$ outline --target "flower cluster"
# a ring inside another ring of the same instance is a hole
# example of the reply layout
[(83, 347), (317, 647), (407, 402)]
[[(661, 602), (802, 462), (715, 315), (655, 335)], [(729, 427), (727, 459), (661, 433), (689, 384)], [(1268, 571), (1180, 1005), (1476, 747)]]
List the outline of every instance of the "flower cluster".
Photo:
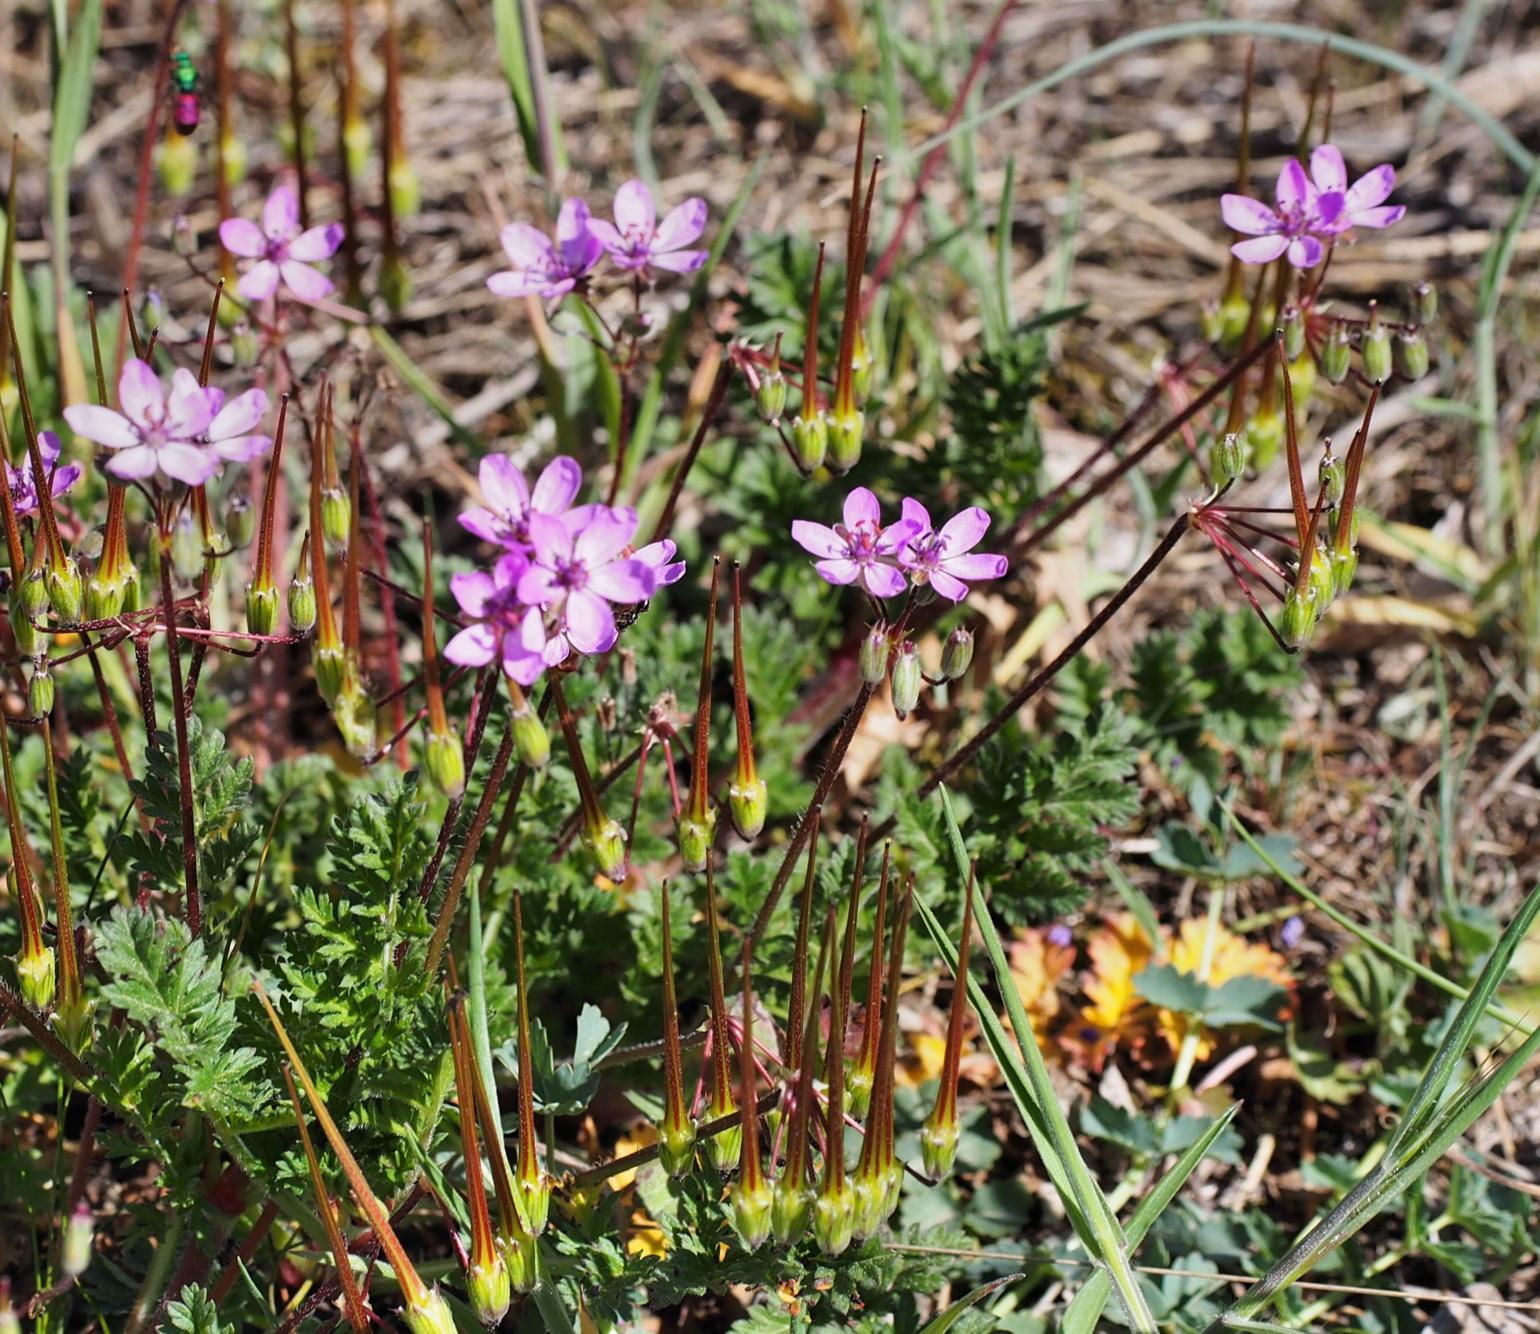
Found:
[(140, 358), (125, 361), (118, 382), (119, 411), (96, 405), (73, 405), (63, 410), (72, 431), (112, 452), (105, 469), (119, 480), (145, 480), (157, 476), (194, 486), (208, 482), (225, 462), (246, 462), (265, 454), (272, 444), (269, 436), (256, 433), (269, 406), (265, 391), (253, 388), (227, 401), (223, 390), (200, 385), (193, 373), (181, 368), (174, 371), (168, 395), (152, 367)]
[(1309, 174), (1299, 160), (1291, 159), (1280, 172), (1275, 189), (1274, 207), (1240, 194), (1226, 193), (1221, 197), (1221, 212), (1226, 225), (1250, 238), (1232, 244), (1232, 253), (1244, 263), (1265, 263), (1286, 255), (1290, 264), (1299, 269), (1314, 267), (1338, 239), (1356, 228), (1380, 229), (1390, 226), (1404, 217), (1405, 206), (1385, 204), (1395, 184), (1395, 170), (1388, 164), (1379, 164), (1349, 186), (1344, 158), (1336, 146), (1324, 143), (1312, 153)]
[(226, 218), (219, 226), (220, 243), (233, 255), (252, 261), (235, 288), (240, 296), (251, 301), (263, 301), (273, 296), (281, 283), (298, 300), (309, 303), (326, 298), (335, 285), (312, 265), (329, 258), (339, 249), (345, 233), (341, 223), (334, 222), (301, 230), (298, 198), (294, 190), (286, 184), (273, 189), (263, 209), (260, 225), (244, 218)]
[(499, 236), (512, 268), (492, 274), (486, 282), (493, 294), (506, 297), (536, 296), (550, 301), (563, 296), (585, 280), (607, 254), (615, 267), (643, 278), (652, 278), (654, 269), (683, 274), (700, 269), (707, 257), (707, 250), (692, 248), (704, 229), (708, 209), (704, 200), (694, 196), (675, 207), (659, 223), (652, 194), (641, 180), (628, 181), (617, 190), (613, 207), (614, 223), (593, 217), (585, 200), (569, 198), (561, 206), (553, 238), (526, 223), (510, 223)]
[(548, 666), (560, 666), (572, 652), (588, 655), (606, 652), (619, 636), (612, 607), (634, 605), (648, 600), (660, 586), (675, 582), (684, 574), (684, 562), (674, 562), (675, 545), (666, 539), (634, 550), (630, 545), (639, 521), (635, 509), (597, 504), (575, 505), (583, 476), (577, 461), (563, 456), (549, 462), (531, 489), (519, 469), (504, 455), (483, 458), (478, 475), (486, 505), (471, 508), (459, 517), (465, 529), (502, 549), (491, 569), (455, 574), (450, 586), (463, 615), (473, 621), (447, 644), (444, 656), (462, 666), (482, 666), (499, 659), (505, 673), (522, 687), (532, 684)]
[(887, 599), (903, 592), (910, 581), (916, 587), (930, 586), (938, 595), (957, 603), (967, 596), (970, 582), (998, 578), (1006, 574), (1006, 557), (974, 552), (992, 521), (988, 513), (978, 506), (966, 508), (937, 529), (923, 504), (905, 497), (899, 522), (883, 525), (878, 500), (868, 488), (856, 487), (845, 497), (841, 522), (832, 527), (800, 519), (790, 526), (794, 540), (817, 559), (814, 569), (828, 582), (835, 585), (857, 584), (874, 597)]

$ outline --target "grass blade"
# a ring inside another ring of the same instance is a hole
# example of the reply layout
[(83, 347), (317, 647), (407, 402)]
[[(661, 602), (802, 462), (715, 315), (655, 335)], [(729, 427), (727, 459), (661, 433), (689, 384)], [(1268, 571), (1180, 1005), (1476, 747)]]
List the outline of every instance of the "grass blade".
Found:
[(922, 1327), (919, 1334), (945, 1334), (968, 1310), (1005, 1286), (1025, 1277), (1024, 1273), (1018, 1272), (997, 1278), (976, 1288), (959, 1300), (953, 1303), (942, 1313)]

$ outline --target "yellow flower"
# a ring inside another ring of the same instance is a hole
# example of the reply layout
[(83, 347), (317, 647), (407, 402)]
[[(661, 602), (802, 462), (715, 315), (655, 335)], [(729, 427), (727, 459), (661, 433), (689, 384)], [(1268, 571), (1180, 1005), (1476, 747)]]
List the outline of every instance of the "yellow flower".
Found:
[(635, 1210), (630, 1217), (629, 1234), (625, 1243), (627, 1253), (633, 1256), (650, 1256), (661, 1259), (667, 1252), (666, 1236), (659, 1225), (643, 1210)]
[(1048, 1028), (1062, 1010), (1062, 1000), (1057, 986), (1073, 967), (1076, 952), (1072, 943), (1059, 944), (1054, 942), (1049, 928), (1038, 927), (1025, 930), (1012, 944), (1009, 951), (1011, 975), (1031, 1023), (1040, 1048), (1048, 1048)]
[(945, 1050), (945, 1037), (927, 1033), (917, 1033), (912, 1036), (909, 1051), (898, 1063), (894, 1073), (896, 1084), (903, 1087), (916, 1088), (940, 1076)]

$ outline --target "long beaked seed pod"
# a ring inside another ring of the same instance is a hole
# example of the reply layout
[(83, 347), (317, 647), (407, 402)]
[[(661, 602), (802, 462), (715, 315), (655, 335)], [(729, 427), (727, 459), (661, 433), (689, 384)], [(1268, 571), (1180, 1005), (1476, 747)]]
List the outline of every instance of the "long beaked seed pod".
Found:
[(790, 1121), (784, 1166), (773, 1190), (772, 1229), (778, 1241), (789, 1246), (801, 1238), (811, 1217), (814, 1199), (809, 1182), (808, 1147), (810, 1122), (815, 1098), (814, 1079), (819, 1060), (819, 1037), (824, 979), (833, 973), (836, 943), (834, 910), (831, 904), (827, 911), (823, 935), (808, 1002), (808, 1011), (800, 1041), (800, 1060), (795, 1067), (795, 1091), (791, 1099)]
[(857, 401), (858, 345), (864, 378), (868, 356), (860, 326), (862, 272), (864, 268), (867, 230), (874, 198), (880, 160), (873, 164), (863, 206), (862, 195), (866, 114), (863, 108), (853, 175), (850, 219), (847, 237), (845, 301), (835, 391), (828, 427), (829, 465), (836, 473), (847, 473), (860, 460), (865, 426), (864, 414)]
[(311, 572), (311, 537), (308, 528), (303, 537), (294, 573), (288, 587), (287, 600), (289, 623), (293, 632), (299, 635), (307, 635), (317, 623), (318, 607), (315, 584)]
[(656, 1130), (660, 1164), (670, 1176), (676, 1176), (687, 1170), (694, 1160), (695, 1128), (688, 1115), (685, 1103), (672, 944), (669, 883), (664, 879), (661, 891), (665, 1101), (663, 1120)]
[(728, 792), (730, 818), (740, 837), (750, 841), (761, 832), (766, 820), (768, 796), (766, 784), (757, 774), (743, 650), (743, 606), (740, 562), (734, 561), (732, 569), (733, 641), (733, 676), (734, 708), (738, 749), (736, 770)]
[(973, 902), (976, 866), (970, 863), (964, 902), (964, 909), (954, 986), (949, 1011), (944, 1056), (934, 1107), (921, 1128), (920, 1139), (924, 1171), (933, 1180), (943, 1179), (951, 1173), (959, 1141), (958, 1088), (963, 1032), (968, 1010), (968, 966), (973, 916)]
[(467, 1209), (471, 1226), (471, 1248), (466, 1268), (466, 1283), (473, 1310), (482, 1324), (495, 1327), (506, 1313), (511, 1297), (508, 1271), (494, 1237), (477, 1136), (477, 1114), (471, 1048), (466, 1021), (465, 1004), (452, 971), (447, 981), (449, 1035), (454, 1067), (462, 1151), (466, 1175)]
[(592, 858), (599, 874), (617, 884), (624, 881), (629, 869), (626, 833), (618, 821), (605, 815), (586, 763), (575, 723), (558, 680), (553, 675), (549, 685), (578, 788), (583, 818), (582, 839)]
[[(708, 963), (711, 999), (712, 1085), (706, 1119), (712, 1121), (731, 1116), (736, 1110), (732, 1085), (730, 1038), (726, 1009), (724, 980), (720, 949), (720, 934), (713, 868), (708, 862), (706, 869), (708, 948)], [(718, 1132), (707, 1140), (708, 1158), (719, 1172), (726, 1172), (739, 1156), (740, 1127), (735, 1126)]]
[(858, 1119), (865, 1117), (869, 1105), (876, 1073), (878, 1045), (882, 1016), (883, 954), (890, 869), (891, 845), (889, 841), (884, 845), (872, 942), (868, 989), (861, 1044), (858, 1054), (847, 1075), (847, 1096), (850, 1113)]
[(311, 558), (316, 609), (315, 634), (312, 646), (312, 658), (318, 690), (329, 706), (335, 701), (344, 682), (346, 669), (343, 641), (338, 629), (330, 593), (328, 566), (324, 543), (318, 537), (323, 531), (321, 515), (322, 463), (320, 435), (324, 430), (321, 423), (330, 410), (328, 384), (323, 380), (319, 393), (317, 437), (311, 452), (310, 528)]
[[(344, 565), (343, 618), (344, 679), (333, 705), (333, 717), (349, 751), (363, 760), (371, 760), (377, 752), (378, 712), (366, 685), (362, 649), (361, 595), (363, 537), (360, 523), (349, 524)], [(349, 491), (352, 513), (357, 514), (363, 468), (361, 435), (354, 434), (354, 455), (350, 458)], [(329, 443), (334, 433), (332, 413), (329, 409), (324, 422), (325, 435)]]
[(371, 1226), (399, 1284), (405, 1303), (404, 1316), (413, 1334), (453, 1334), (455, 1327), (451, 1311), (436, 1287), (429, 1288), (414, 1267), (391, 1223), (390, 1215), (373, 1192), (300, 1057), (259, 978), (253, 977), (252, 986), (311, 1104), (314, 1113), (343, 1170), (355, 1199)]
[(465, 770), (463, 751), (459, 738), (449, 725), (439, 673), (436, 633), (434, 622), (433, 531), (431, 522), (425, 518), (422, 527), (424, 568), (422, 606), (422, 638), (423, 672), (427, 705), (427, 737), (425, 751), (425, 766), (431, 779), (445, 796), (454, 799), (464, 794)]
[(42, 733), (50, 824), (51, 865), (59, 965), (56, 1022), (67, 1043), (77, 1052), (89, 1044), (91, 1034), (90, 1005), (84, 994), (75, 938), (67, 859), (65, 850), (53, 732), (45, 711)]
[(538, 1237), (546, 1228), (553, 1180), (541, 1167), (539, 1148), (536, 1138), (532, 1077), (534, 1065), (529, 1014), (522, 914), (522, 895), (516, 892), (514, 898), (516, 987), (518, 1009), (519, 1109), (519, 1140), (515, 1184), (523, 1206), (523, 1224), (532, 1235)]
[(760, 1158), (756, 1076), (753, 1037), (752, 938), (745, 936), (741, 956), (742, 993), (742, 1032), (739, 1046), (742, 1111), (738, 1177), (731, 1194), (734, 1225), (746, 1248), (753, 1251), (763, 1244), (770, 1232), (773, 1195), (765, 1178)]
[(801, 410), (792, 418), (790, 433), (792, 449), (796, 464), (804, 474), (809, 474), (823, 466), (827, 455), (829, 431), (828, 414), (819, 406), (817, 390), (818, 344), (818, 317), (826, 246), (820, 241), (808, 310), (804, 355)]
[[(799, 1068), (806, 997), (806, 978), (812, 917), (812, 903), (816, 880), (817, 848), (821, 822), (821, 807), (815, 806), (809, 814), (811, 826), (807, 844), (804, 885), (800, 897), (793, 959), (783, 1062), (793, 1081)], [(793, 1101), (793, 1084), (789, 1083), (783, 1108), (789, 1109)]]
[(247, 626), (254, 634), (272, 635), (277, 625), (279, 598), (274, 572), (273, 551), (277, 493), (289, 400), (289, 395), (285, 394), (280, 399), (280, 408), (265, 480), (263, 506), (260, 521), (257, 552), (251, 579), (245, 587)]
[(708, 865), (718, 814), (709, 801), (709, 737), (712, 700), (713, 654), (720, 562), (718, 557), (713, 560), (700, 673), (698, 697), (692, 744), (691, 780), (686, 801), (677, 821), (677, 840), (683, 867), (688, 872), (697, 873)]
[(55, 996), (55, 958), (53, 950), (44, 942), (42, 931), (42, 906), (30, 866), (31, 852), (20, 817), (19, 796), (13, 772), (8, 719), (0, 715), (0, 768), (4, 783), (3, 793), (9, 829), (12, 863), (9, 878), (21, 914), (21, 948), (15, 960), (18, 981), (25, 999), (36, 1009), (45, 1010), (53, 1003)]
[[(845, 1172), (844, 1151), (844, 1062), (843, 1039), (846, 1017), (842, 983), (837, 983), (833, 988), (833, 1004), (825, 1062), (825, 1080), (827, 1088), (827, 1111), (823, 1177), (813, 1205), (812, 1223), (815, 1240), (825, 1255), (836, 1256), (847, 1250), (853, 1237), (853, 1194)], [(831, 904), (828, 920), (832, 923), (833, 909)]]
[(880, 1050), (874, 1102), (880, 1114), (880, 1140), (878, 1160), (884, 1174), (885, 1190), (881, 1201), (878, 1225), (892, 1215), (898, 1203), (905, 1169), (895, 1156), (894, 1108), (896, 1053), (898, 1027), (897, 1006), (908, 927), (913, 902), (915, 878), (911, 871), (898, 907), (887, 969), (887, 996), (884, 1013), (884, 1031)]

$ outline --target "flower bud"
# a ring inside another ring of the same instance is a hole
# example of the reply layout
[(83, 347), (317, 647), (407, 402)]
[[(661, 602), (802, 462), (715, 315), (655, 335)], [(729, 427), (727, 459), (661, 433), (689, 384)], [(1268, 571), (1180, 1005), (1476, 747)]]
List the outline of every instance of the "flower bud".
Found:
[(399, 254), (392, 253), (387, 255), (382, 262), (379, 272), (379, 290), (387, 305), (393, 313), (401, 313), (410, 299), (412, 291), (412, 279)]
[(1288, 361), (1293, 362), (1301, 356), (1305, 346), (1305, 326), (1299, 307), (1290, 304), (1283, 310), (1278, 327), (1282, 337), (1284, 354)]
[(255, 509), (245, 495), (237, 494), (229, 499), (225, 516), (225, 533), (229, 543), (233, 548), (242, 549), (248, 546), (255, 536), (257, 516)]
[(828, 431), (828, 467), (837, 474), (845, 474), (858, 463), (861, 457), (864, 428), (864, 415), (858, 408), (843, 412), (837, 412), (830, 417)]
[(955, 1161), (959, 1139), (959, 1130), (955, 1120), (948, 1123), (939, 1123), (932, 1118), (926, 1121), (921, 1130), (920, 1139), (925, 1174), (933, 1180), (939, 1181), (950, 1175)]
[(889, 632), (886, 624), (878, 624), (871, 627), (861, 644), (859, 659), (860, 671), (863, 681), (872, 686), (879, 686), (887, 677), (890, 652)]
[(446, 734), (430, 734), (427, 739), (425, 751), (425, 767), (434, 784), (447, 798), (457, 799), (464, 791), (465, 773), (462, 749), (457, 737)]
[(313, 648), (312, 658), (317, 688), (323, 699), (330, 705), (336, 700), (344, 682), (345, 672), (345, 655), (341, 648), (316, 644)]
[(30, 580), (30, 576), (24, 576), (21, 586), (13, 587), (9, 601), (9, 619), (18, 650), (24, 656), (33, 657), (42, 651), (41, 636), (35, 627), (25, 605), (26, 599), (23, 592)]
[(405, 1307), (403, 1313), (411, 1334), (456, 1334), (456, 1325), (450, 1308), (436, 1286), (422, 1294), (414, 1301), (409, 1301)]
[(858, 1173), (851, 1184), (852, 1213), (852, 1238), (857, 1241), (863, 1241), (879, 1232), (887, 1217), (885, 1208), (886, 1184), (884, 1176), (875, 1173), (870, 1175)]
[(708, 807), (700, 819), (682, 813), (677, 825), (677, 840), (682, 863), (686, 871), (693, 873), (703, 870), (709, 857), (714, 835), (717, 816), (716, 811)]
[(922, 669), (918, 651), (913, 641), (907, 640), (899, 646), (892, 672), (892, 698), (894, 711), (902, 721), (916, 707), (922, 684)]
[(792, 450), (798, 467), (803, 473), (812, 473), (824, 465), (829, 445), (829, 424), (827, 414), (820, 410), (811, 419), (805, 419), (799, 415), (793, 418), (791, 425)]
[(694, 1125), (686, 1119), (671, 1127), (666, 1121), (658, 1126), (658, 1152), (659, 1162), (669, 1176), (678, 1176), (689, 1168), (693, 1162), (696, 1134)]
[(24, 997), (36, 1010), (45, 1010), (52, 1004), (55, 994), (55, 958), (53, 950), (46, 945), (42, 945), (30, 953), (26, 949), (16, 958), (15, 965), (19, 984)]
[(1292, 586), (1287, 592), (1280, 617), (1279, 630), (1281, 637), (1290, 648), (1300, 648), (1306, 644), (1314, 632), (1318, 613), (1316, 603), (1312, 593), (1308, 590), (1302, 597)]
[(1311, 563), (1309, 578), (1310, 595), (1317, 609), (1318, 614), (1328, 608), (1335, 597), (1335, 581), (1330, 560), (1326, 551), (1319, 546)]
[(537, 1240), (532, 1234), (518, 1232), (511, 1238), (501, 1240), (501, 1248), (512, 1291), (522, 1296), (531, 1293), (539, 1284), (539, 1255)]
[(1317, 378), (1317, 368), (1314, 360), (1307, 352), (1290, 363), (1288, 368), (1291, 388), (1297, 411), (1301, 411), (1313, 394)]
[(754, 1251), (766, 1241), (770, 1233), (774, 1196), (762, 1177), (747, 1185), (740, 1179), (730, 1192), (734, 1226), (746, 1249)]
[(301, 635), (308, 634), (315, 624), (318, 612), (314, 584), (310, 578), (291, 580), (287, 596), (289, 622), (293, 631)]
[(321, 501), (322, 529), (327, 542), (334, 550), (345, 547), (349, 539), (352, 517), (348, 493), (339, 487), (323, 489)]
[(233, 361), (237, 367), (247, 368), (256, 365), (261, 347), (249, 321), (241, 320), (231, 327), (230, 344)]
[(1324, 503), (1330, 509), (1335, 509), (1341, 502), (1345, 488), (1345, 466), (1340, 458), (1328, 452), (1321, 461), (1319, 472), (1320, 487), (1325, 497)]
[(28, 569), (22, 579), (17, 591), (21, 610), (25, 619), (34, 620), (42, 615), (48, 606), (48, 591), (41, 569)]
[(342, 145), (347, 158), (351, 179), (356, 182), (365, 178), (373, 152), (373, 137), (369, 122), (357, 114), (345, 118), (342, 133)]
[(177, 578), (186, 584), (196, 581), (203, 571), (205, 559), (205, 546), (203, 536), (188, 510), (183, 510), (176, 522), (171, 539), (171, 557), (173, 570)]
[(853, 391), (858, 398), (864, 400), (870, 391), (876, 359), (872, 355), (862, 326), (858, 323), (854, 334), (851, 359), (851, 383)]
[(1339, 325), (1333, 325), (1327, 335), (1322, 346), (1320, 370), (1329, 382), (1339, 385), (1346, 378), (1351, 366), (1351, 343), (1346, 329)]
[(1226, 346), (1232, 346), (1238, 344), (1244, 336), (1250, 321), (1251, 309), (1249, 300), (1242, 293), (1238, 292), (1224, 299), (1220, 307), (1219, 317), (1221, 342)]
[(506, 1314), (511, 1298), (511, 1284), (507, 1267), (500, 1256), (494, 1255), (488, 1264), (469, 1267), (466, 1274), (467, 1292), (472, 1309), (480, 1323), (489, 1328), (497, 1326)]
[(1247, 422), (1244, 432), (1245, 450), (1257, 472), (1264, 472), (1276, 458), (1283, 438), (1283, 423), (1281, 415), (1275, 410), (1263, 410), (1258, 412)]
[(766, 821), (768, 789), (764, 780), (756, 777), (747, 783), (732, 782), (728, 790), (728, 804), (731, 821), (738, 834), (745, 840), (753, 840), (762, 830)]
[(168, 134), (161, 142), (157, 158), (157, 168), (164, 188), (172, 197), (181, 197), (190, 193), (197, 175), (198, 161), (197, 148), (194, 139), (178, 134)]
[(1355, 576), (1359, 557), (1355, 546), (1346, 550), (1333, 550), (1331, 554), (1331, 568), (1333, 593), (1334, 599), (1344, 597), (1349, 590)]
[(1210, 343), (1218, 343), (1222, 335), (1222, 319), (1220, 302), (1210, 296), (1204, 300), (1200, 308), (1200, 329), (1203, 339)]
[(387, 172), (387, 186), (390, 192), (393, 217), (397, 219), (409, 218), (419, 210), (421, 201), (421, 187), (419, 175), (409, 158), (400, 155), (390, 162)]
[(831, 1257), (840, 1255), (848, 1248), (853, 1238), (854, 1227), (853, 1206), (853, 1193), (848, 1183), (842, 1181), (836, 1188), (820, 1192), (813, 1204), (812, 1227), (816, 1242), (823, 1253)]
[[(726, 1173), (736, 1165), (740, 1156), (742, 1134), (740, 1125), (735, 1124), (705, 1138), (705, 1145), (708, 1159), (717, 1172)], [(728, 1115), (733, 1109), (729, 1107), (721, 1109), (710, 1109), (710, 1119), (715, 1119), (717, 1115)]]
[(63, 1241), (61, 1259), (61, 1269), (64, 1275), (71, 1278), (79, 1278), (89, 1267), (93, 1252), (94, 1234), (94, 1218), (88, 1205), (82, 1200), (77, 1205), (66, 1224)]
[(45, 717), (52, 712), (55, 695), (55, 684), (49, 671), (46, 658), (42, 658), (34, 660), (34, 666), (28, 684), (28, 708), (30, 716), (37, 718)]
[(974, 654), (974, 638), (972, 632), (964, 626), (958, 626), (951, 631), (943, 645), (941, 661), (941, 675), (948, 680), (958, 680), (969, 670)]
[(534, 710), (526, 707), (514, 711), (511, 720), (516, 752), (521, 762), (533, 769), (542, 769), (549, 759), (550, 751), (549, 737), (544, 725)]
[(1229, 432), (1213, 442), (1210, 448), (1210, 468), (1213, 484), (1221, 489), (1243, 476), (1246, 460), (1246, 445), (1241, 433)]
[(537, 1171), (532, 1179), (518, 1178), (514, 1184), (524, 1204), (524, 1211), (532, 1236), (537, 1237), (545, 1231), (548, 1221), (553, 1180), (547, 1173)]
[(1409, 381), (1416, 381), (1427, 375), (1430, 367), (1429, 350), (1425, 339), (1420, 330), (1412, 329), (1399, 333), (1396, 340), (1397, 365), (1401, 375)]
[(264, 587), (254, 582), (248, 582), (245, 590), (247, 627), (251, 633), (259, 635), (272, 635), (276, 628), (279, 599), (276, 587), (269, 581)]
[(624, 880), (628, 869), (628, 854), (626, 833), (620, 823), (612, 818), (606, 818), (595, 828), (585, 829), (582, 838), (593, 860), (597, 873), (612, 881), (618, 883)]
[(46, 576), (46, 593), (55, 617), (64, 625), (77, 625), (82, 617), (84, 598), (84, 587), (76, 562), (72, 557), (65, 556), (61, 563), (48, 569)]
[(870, 1105), (871, 1096), (875, 1079), (875, 1068), (859, 1059), (847, 1071), (845, 1078), (845, 1096), (847, 1109), (850, 1115), (858, 1119), (864, 1118)]
[(1365, 373), (1372, 382), (1382, 383), (1390, 378), (1393, 359), (1390, 332), (1376, 323), (1366, 330), (1363, 340), (1362, 351)]
[(762, 418), (771, 425), (778, 423), (785, 408), (788, 395), (787, 380), (776, 364), (760, 377), (755, 396), (757, 408)]
[(813, 1204), (813, 1192), (806, 1186), (783, 1176), (774, 1184), (771, 1217), (772, 1231), (778, 1242), (789, 1246), (800, 1240), (807, 1228)]
[(1438, 290), (1430, 283), (1424, 280), (1414, 285), (1412, 289), (1412, 307), (1418, 324), (1425, 325), (1431, 322), (1436, 317), (1438, 309)]

